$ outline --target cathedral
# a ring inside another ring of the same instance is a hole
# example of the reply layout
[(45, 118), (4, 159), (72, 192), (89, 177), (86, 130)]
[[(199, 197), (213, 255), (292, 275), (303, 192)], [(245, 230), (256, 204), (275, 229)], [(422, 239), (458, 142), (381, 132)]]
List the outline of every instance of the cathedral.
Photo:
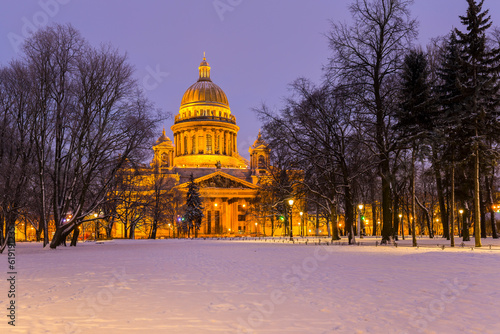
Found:
[[(204, 55), (199, 67), (199, 76), (197, 81), (187, 89), (182, 98), (179, 110), (171, 127), (173, 134), (173, 141), (167, 137), (164, 130), (153, 147), (154, 157), (150, 165), (151, 170), (157, 167), (162, 175), (174, 178), (184, 201), (191, 174), (199, 187), (204, 209), (203, 223), (199, 232), (202, 235), (221, 235), (258, 234), (259, 225), (251, 222), (251, 218), (248, 214), (252, 201), (257, 195), (259, 178), (265, 176), (269, 163), (269, 149), (259, 133), (255, 142), (249, 149), (250, 161), (240, 156), (237, 147), (237, 139), (239, 128), (236, 122), (236, 117), (232, 114), (227, 97), (223, 90), (211, 80), (211, 68)], [(115, 234), (118, 238), (123, 235), (117, 225)], [(138, 232), (137, 237), (146, 237), (146, 231)], [(159, 235), (165, 235), (164, 231)]]

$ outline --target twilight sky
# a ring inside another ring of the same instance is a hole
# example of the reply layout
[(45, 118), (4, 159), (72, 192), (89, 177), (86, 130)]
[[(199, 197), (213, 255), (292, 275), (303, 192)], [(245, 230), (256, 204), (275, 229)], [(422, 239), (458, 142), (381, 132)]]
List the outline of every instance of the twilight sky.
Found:
[[(177, 114), (183, 93), (198, 77), (198, 67), (204, 51), (212, 68), (211, 79), (226, 92), (232, 112), (236, 117), (240, 129), (238, 137), (238, 150), (241, 155), (248, 158), (248, 148), (256, 138), (260, 125), (252, 109), (263, 102), (272, 107), (280, 108), (283, 97), (287, 95), (287, 85), (300, 75), (320, 83), (322, 66), (326, 64), (329, 53), (327, 41), (323, 34), (330, 29), (330, 21), (350, 21), (350, 14), (346, 8), (351, 0), (137, 0), (0, 0), (0, 65), (4, 65), (17, 56), (16, 43), (30, 32), (31, 27), (55, 22), (72, 24), (91, 44), (110, 43), (121, 51), (128, 54), (130, 63), (136, 67), (136, 77), (144, 88), (148, 97), (165, 112)], [(415, 0), (411, 13), (419, 20), (419, 43), (424, 47), (431, 38), (446, 34), (454, 27), (462, 28), (458, 16), (464, 15), (467, 5), (466, 0)], [(489, 8), (494, 25), (500, 25), (500, 0), (486, 0), (483, 8)], [(169, 119), (161, 125), (166, 128), (168, 137), (173, 138), (170, 129), (174, 119)]]

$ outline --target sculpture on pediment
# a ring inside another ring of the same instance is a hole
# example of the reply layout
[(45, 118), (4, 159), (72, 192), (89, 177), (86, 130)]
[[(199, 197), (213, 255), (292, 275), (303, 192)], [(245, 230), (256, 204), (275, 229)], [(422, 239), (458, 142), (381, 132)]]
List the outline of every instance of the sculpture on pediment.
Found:
[(200, 187), (209, 188), (247, 188), (240, 183), (220, 175), (216, 175), (212, 177), (199, 183)]

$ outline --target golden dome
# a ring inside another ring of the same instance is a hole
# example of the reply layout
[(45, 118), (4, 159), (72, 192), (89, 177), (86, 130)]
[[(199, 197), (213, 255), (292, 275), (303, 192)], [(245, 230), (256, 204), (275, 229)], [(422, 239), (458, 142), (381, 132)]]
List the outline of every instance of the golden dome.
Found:
[(168, 145), (172, 145), (171, 139), (166, 136), (165, 130), (164, 128), (161, 136), (160, 136), (156, 142), (157, 145), (163, 143), (163, 142), (167, 142)]
[(224, 107), (229, 108), (228, 98), (222, 89), (211, 81), (210, 76), (210, 67), (204, 56), (199, 68), (199, 77), (198, 81), (189, 87), (184, 94), (181, 103), (181, 108), (186, 107), (200, 105), (207, 105)]
[(267, 148), (267, 143), (263, 140), (261, 135), (261, 131), (259, 130), (258, 136), (257, 138), (251, 147), (251, 148), (255, 148), (254, 149), (258, 147), (263, 146)]

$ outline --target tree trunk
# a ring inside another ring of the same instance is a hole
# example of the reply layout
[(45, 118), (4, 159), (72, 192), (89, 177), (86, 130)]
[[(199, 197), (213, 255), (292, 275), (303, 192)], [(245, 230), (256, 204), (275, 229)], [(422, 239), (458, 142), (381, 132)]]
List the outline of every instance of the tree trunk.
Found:
[[(481, 247), (481, 234), (480, 211), (480, 186), (479, 182), (480, 182), (479, 174), (480, 170), (479, 171), (480, 166), (479, 161), (479, 150), (477, 142), (475, 146), (474, 169), (474, 213), (475, 239), (475, 247)], [(476, 126), (476, 138), (478, 135), (477, 124)]]
[(454, 162), (452, 162), (451, 169), (451, 203), (449, 211), (450, 213), (450, 222), (449, 220), (450, 226), (450, 246), (453, 247), (455, 246), (454, 237), (454, 231), (455, 209), (455, 167)]
[(78, 229), (78, 227), (74, 225), (70, 226), (71, 227), (67, 226), (63, 225), (62, 227), (56, 228), (56, 230), (50, 244), (50, 248), (54, 249), (61, 245), (66, 245), (65, 242), (66, 242), (66, 238), (74, 229)]
[(70, 245), (71, 246), (69, 247), (74, 246), (76, 247), (78, 240), (80, 229), (77, 227), (73, 229), (73, 233), (72, 238)]
[(156, 239), (157, 231), (157, 223), (156, 221), (154, 222), (153, 223), (150, 235), (150, 239)]
[(411, 212), (412, 234), (412, 243), (413, 247), (417, 247), (416, 232), (416, 203), (415, 205), (416, 197), (416, 185), (415, 178), (416, 180), (415, 169), (415, 149), (412, 150), (411, 173), (411, 186), (412, 196), (411, 200), (412, 202), (411, 208), (412, 214)]
[(345, 192), (345, 197), (344, 195), (346, 212), (345, 223), (345, 228), (346, 232), (348, 235), (348, 244), (352, 244), (356, 242), (355, 238), (354, 227), (354, 218), (355, 220), (354, 208), (352, 200), (352, 196), (350, 187), (346, 187)]
[(469, 225), (468, 212), (468, 208), (466, 203), (464, 210), (462, 211), (464, 211), (461, 218), (462, 218), (462, 240), (465, 241), (470, 241)]
[(374, 200), (371, 204), (372, 210), (372, 236), (376, 236), (377, 234), (377, 205)]
[(393, 215), (394, 224), (393, 235), (395, 241), (399, 240), (398, 239), (399, 226), (400, 222), (399, 215), (400, 209), (399, 204), (400, 200), (399, 195), (398, 195), (395, 190), (394, 194), (393, 201), (394, 210)]
[(337, 214), (336, 210), (332, 210), (331, 214), (332, 230), (332, 241), (339, 240), (341, 240), (341, 238), (339, 234), (339, 231), (337, 218)]
[(497, 228), (495, 220), (495, 211), (493, 207), (494, 203), (493, 197), (494, 187), (494, 173), (493, 175), (492, 173), (491, 178), (486, 177), (486, 181), (487, 197), (487, 201), (489, 205), (488, 210), (489, 208), (490, 216), (490, 221), (493, 239), (497, 239), (498, 235)]
[(392, 201), (391, 197), (390, 174), (390, 168), (388, 160), (384, 160), (381, 164), (382, 174), (382, 219), (383, 217), (382, 238), (381, 243), (385, 244), (391, 241), (391, 238), (393, 234), (392, 217)]
[(481, 238), (486, 238), (486, 214), (487, 210), (486, 208), (486, 204), (483, 198), (483, 192), (480, 192), (480, 204), (481, 202), (480, 209), (480, 216), (481, 234)]
[(415, 197), (415, 200), (418, 206), (423, 210), (427, 224), (427, 226), (429, 233), (429, 238), (434, 238), (433, 232), (431, 224), (431, 217), (428, 209)]
[[(442, 223), (443, 229), (443, 237), (448, 239), (449, 241), (450, 237), (450, 232), (448, 222), (449, 224), (448, 215), (448, 210), (446, 209), (444, 192), (443, 189), (443, 183), (440, 170), (440, 167), (437, 162), (437, 153), (435, 148), (433, 146), (433, 158), (434, 162), (432, 165), (436, 182), (437, 193), (440, 211), (440, 218)], [(454, 210), (452, 209), (450, 212)]]
[(135, 239), (135, 224), (130, 224), (129, 235), (129, 239)]
[(318, 236), (319, 234), (319, 206), (320, 205), (316, 204), (316, 220), (315, 231), (315, 235)]

